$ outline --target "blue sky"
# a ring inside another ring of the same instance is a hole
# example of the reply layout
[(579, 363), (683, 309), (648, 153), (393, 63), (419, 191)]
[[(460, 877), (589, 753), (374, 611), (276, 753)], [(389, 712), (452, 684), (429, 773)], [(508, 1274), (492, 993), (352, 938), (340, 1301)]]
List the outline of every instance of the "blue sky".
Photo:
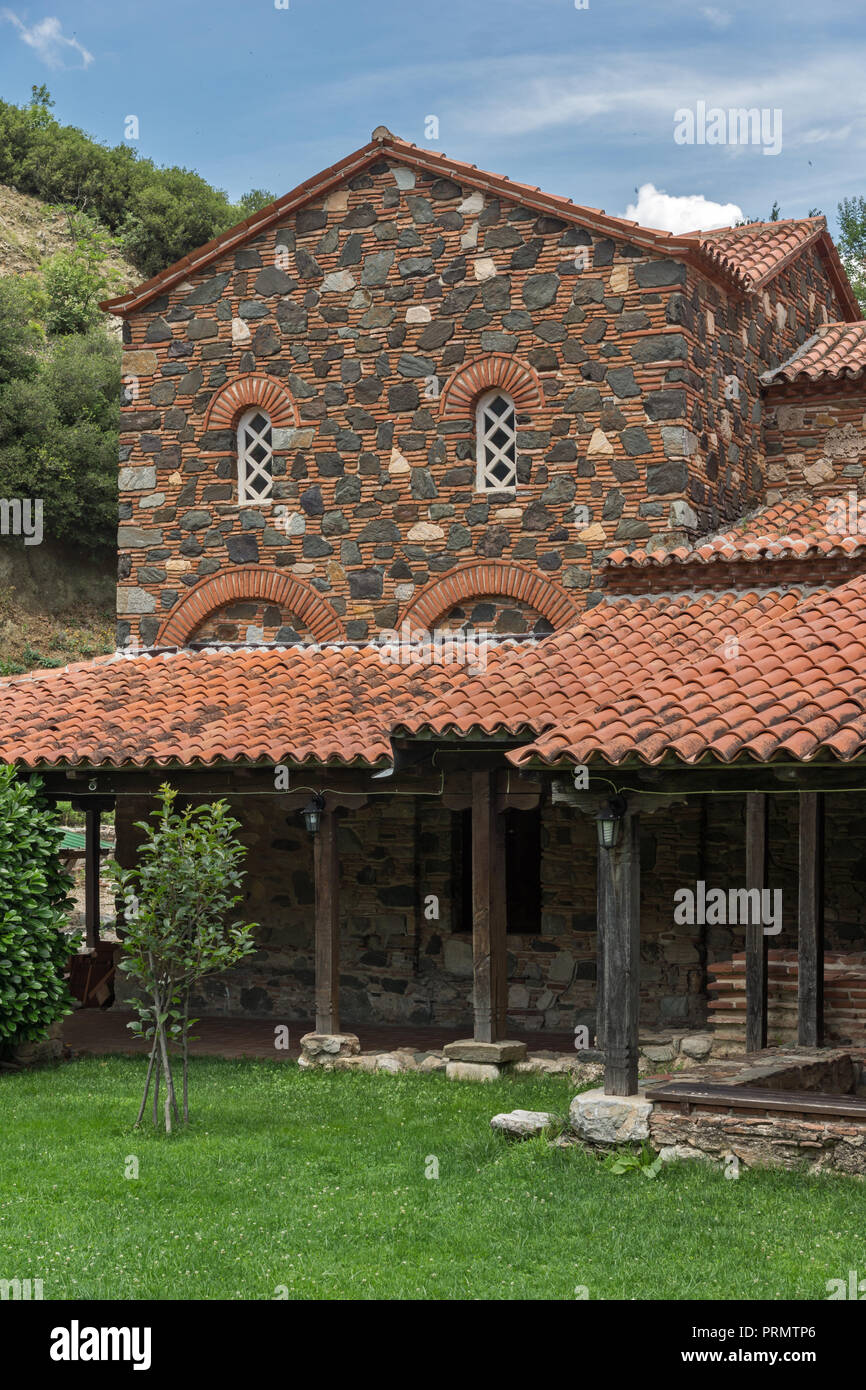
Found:
[[(139, 117), (138, 150), (154, 160), (194, 168), (235, 197), (255, 186), (281, 193), (365, 142), (380, 122), (410, 140), (595, 207), (675, 230), (726, 223), (732, 209), (764, 218), (776, 197), (786, 217), (821, 208), (834, 228), (836, 205), (842, 196), (866, 193), (866, 24), (861, 0), (790, 0), (785, 5), (757, 0), (592, 0), (581, 10), (573, 0), (287, 0), (194, 0), (13, 0), (0, 8), (0, 97), (19, 103), (28, 100), (32, 83), (46, 82), (56, 100), (56, 116), (111, 144), (122, 141), (126, 116)], [(781, 152), (767, 155), (760, 144), (679, 144), (674, 140), (675, 112), (699, 108), (753, 107), (781, 112)], [(439, 139), (427, 139), (429, 115), (439, 118)]]

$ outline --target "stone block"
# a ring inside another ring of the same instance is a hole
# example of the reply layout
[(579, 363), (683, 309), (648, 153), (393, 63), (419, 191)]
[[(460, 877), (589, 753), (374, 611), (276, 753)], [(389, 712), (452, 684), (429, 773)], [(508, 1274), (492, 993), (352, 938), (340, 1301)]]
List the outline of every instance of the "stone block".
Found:
[(306, 1066), (332, 1064), (336, 1058), (356, 1055), (360, 1053), (360, 1041), (356, 1035), (347, 1033), (329, 1034), (311, 1032), (303, 1036), (300, 1041), (301, 1053), (301, 1060)]
[(527, 1052), (526, 1044), (519, 1041), (482, 1042), (474, 1039), (463, 1039), (445, 1045), (444, 1052), (447, 1059), (457, 1061), (500, 1065), (523, 1060)]
[(569, 1117), (570, 1126), (577, 1137), (591, 1144), (606, 1146), (624, 1143), (641, 1143), (649, 1138), (649, 1121), (654, 1105), (639, 1094), (625, 1097), (609, 1096), (600, 1088), (585, 1092), (575, 1097), (570, 1106)]
[(526, 1138), (542, 1134), (554, 1127), (557, 1122), (556, 1117), (548, 1112), (540, 1112), (517, 1109), (511, 1112), (497, 1114), (491, 1119), (490, 1124), (493, 1130), (514, 1138)]
[(447, 1062), (446, 1069), (446, 1076), (449, 1081), (477, 1081), (486, 1082), (498, 1080), (501, 1074), (500, 1067), (494, 1064), (485, 1064), (452, 1060)]
[(713, 1034), (705, 1033), (684, 1036), (680, 1043), (680, 1050), (684, 1055), (697, 1060), (702, 1060), (708, 1057), (713, 1049)]

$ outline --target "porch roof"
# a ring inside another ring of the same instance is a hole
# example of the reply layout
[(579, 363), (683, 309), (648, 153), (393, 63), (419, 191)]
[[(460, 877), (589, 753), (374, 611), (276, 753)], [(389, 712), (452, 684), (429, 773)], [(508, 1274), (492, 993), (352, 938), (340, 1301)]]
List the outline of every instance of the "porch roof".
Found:
[(0, 759), (27, 767), (136, 767), (293, 762), (371, 765), (391, 761), (393, 735), (430, 733), (443, 737), (507, 734), (523, 744), (508, 755), (514, 762), (603, 759), (614, 764), (635, 757), (652, 764), (671, 754), (689, 764), (710, 753), (724, 762), (744, 756), (765, 760), (778, 756), (809, 759), (824, 749), (845, 760), (866, 748), (866, 641), (861, 616), (866, 589), (866, 575), (830, 591), (780, 588), (605, 598), (572, 627), (542, 640), (494, 642), (482, 649), (482, 662), (404, 665), (387, 659), (376, 645), (215, 648), (113, 657), (0, 681)]
[(735, 525), (730, 525), (690, 546), (626, 551), (620, 548), (611, 552), (605, 567), (615, 569), (691, 565), (704, 566), (715, 563), (775, 560), (788, 557), (808, 559), (833, 556), (849, 556), (866, 550), (866, 532), (858, 528), (848, 535), (850, 517), (838, 515), (839, 500), (848, 508), (848, 497), (838, 498), (838, 486), (835, 494), (790, 496), (777, 503), (757, 509)]
[(514, 762), (570, 760), (582, 764), (599, 758), (612, 765), (634, 760), (651, 765), (670, 758), (692, 765), (709, 757), (726, 764), (743, 759), (761, 763), (779, 759), (808, 762), (823, 754), (847, 762), (866, 751), (866, 625), (863, 621), (866, 574), (832, 589), (813, 594), (784, 614), (749, 624), (739, 632), (735, 648), (718, 638), (685, 660), (647, 672), (629, 695), (594, 704), (514, 753)]

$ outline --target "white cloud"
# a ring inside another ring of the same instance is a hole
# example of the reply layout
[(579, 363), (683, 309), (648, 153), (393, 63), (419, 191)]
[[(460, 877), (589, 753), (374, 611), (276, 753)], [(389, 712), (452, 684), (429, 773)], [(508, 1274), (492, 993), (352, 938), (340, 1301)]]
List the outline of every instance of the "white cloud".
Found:
[(729, 226), (743, 218), (742, 208), (732, 203), (723, 204), (709, 200), (700, 194), (676, 196), (666, 194), (651, 183), (645, 183), (639, 188), (637, 202), (628, 206), (624, 216), (642, 225), (677, 234)]
[[(28, 28), (18, 16), (8, 9), (4, 9), (1, 16), (16, 27), (23, 42), (34, 50), (47, 66), (54, 68), (65, 68), (69, 66), (79, 66), (86, 69), (93, 60), (93, 56), (77, 39), (64, 37), (60, 20), (55, 17), (48, 17)], [(80, 59), (80, 63), (68, 64), (65, 60), (75, 53)]]
[(706, 20), (716, 29), (722, 30), (728, 27), (732, 21), (732, 15), (720, 10), (715, 7), (711, 6), (701, 8), (701, 13)]

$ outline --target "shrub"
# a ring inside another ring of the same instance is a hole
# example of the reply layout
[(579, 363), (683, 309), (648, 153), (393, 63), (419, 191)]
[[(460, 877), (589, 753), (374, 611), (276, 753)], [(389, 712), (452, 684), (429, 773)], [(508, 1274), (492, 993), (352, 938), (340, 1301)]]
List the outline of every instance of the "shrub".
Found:
[(9, 1051), (14, 1044), (43, 1037), (52, 1023), (71, 1011), (72, 1001), (61, 974), (69, 954), (77, 948), (79, 937), (63, 932), (72, 881), (59, 864), (57, 814), (41, 796), (41, 782), (35, 776), (26, 782), (18, 780), (13, 767), (0, 767), (0, 1048)]

